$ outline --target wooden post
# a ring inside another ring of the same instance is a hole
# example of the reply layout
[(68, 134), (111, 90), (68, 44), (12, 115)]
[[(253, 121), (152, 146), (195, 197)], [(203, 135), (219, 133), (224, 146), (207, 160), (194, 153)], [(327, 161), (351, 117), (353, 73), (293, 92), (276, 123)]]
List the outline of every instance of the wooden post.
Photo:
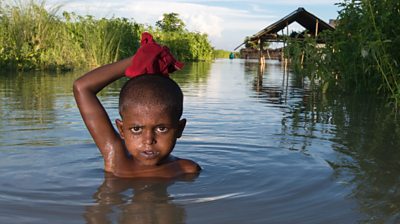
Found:
[(318, 19), (316, 19), (316, 24), (315, 31), (316, 29), (315, 33), (315, 37), (319, 36), (318, 35), (319, 23)]
[(263, 43), (264, 43), (262, 39), (260, 38), (258, 42), (259, 42), (259, 50), (260, 48), (259, 53), (259, 63), (260, 65), (264, 65), (265, 63), (265, 59), (263, 55)]
[(263, 64), (259, 64), (258, 72), (257, 77), (257, 92), (261, 91), (262, 87), (263, 75), (265, 71), (265, 65)]
[[(287, 67), (289, 58), (285, 57), (287, 58), (284, 58), (284, 62), (285, 70), (287, 70)], [(286, 28), (287, 34), (287, 38), (289, 38), (289, 26), (288, 28), (289, 25), (287, 20), (286, 23)], [(283, 44), (286, 45), (288, 44)]]
[[(281, 61), (284, 65), (284, 59), (285, 59), (284, 55), (285, 41), (284, 39), (283, 41), (283, 45), (281, 51)], [(282, 38), (284, 34), (284, 33), (283, 29), (282, 32)]]

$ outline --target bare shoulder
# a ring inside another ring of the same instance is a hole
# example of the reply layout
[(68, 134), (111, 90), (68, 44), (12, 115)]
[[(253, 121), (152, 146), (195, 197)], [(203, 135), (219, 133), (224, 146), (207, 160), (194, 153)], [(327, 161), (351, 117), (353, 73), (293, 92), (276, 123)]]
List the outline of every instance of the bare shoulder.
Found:
[(201, 167), (195, 162), (191, 160), (187, 159), (179, 159), (177, 162), (184, 173), (198, 173), (201, 169)]

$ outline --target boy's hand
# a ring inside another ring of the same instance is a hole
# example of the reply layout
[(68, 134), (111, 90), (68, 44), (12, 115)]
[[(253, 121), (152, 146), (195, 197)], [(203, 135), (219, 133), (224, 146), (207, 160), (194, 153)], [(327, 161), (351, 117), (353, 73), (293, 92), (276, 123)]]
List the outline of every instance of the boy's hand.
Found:
[(131, 78), (139, 75), (146, 74), (160, 74), (164, 75), (168, 77), (169, 73), (182, 69), (184, 65), (183, 63), (176, 60), (170, 52), (167, 46), (161, 46), (155, 42), (151, 34), (147, 32), (143, 32), (141, 39), (141, 47), (137, 51), (132, 60), (131, 66), (128, 67), (125, 72), (126, 76)]

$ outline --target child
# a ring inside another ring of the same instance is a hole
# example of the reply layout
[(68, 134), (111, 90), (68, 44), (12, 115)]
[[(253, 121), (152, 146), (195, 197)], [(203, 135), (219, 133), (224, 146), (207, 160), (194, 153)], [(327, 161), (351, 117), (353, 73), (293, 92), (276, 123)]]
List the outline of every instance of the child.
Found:
[[(198, 173), (200, 169), (199, 165), (190, 160), (177, 158), (170, 154), (174, 148), (177, 138), (180, 138), (185, 127), (186, 120), (181, 118), (182, 113), (183, 97), (181, 89), (173, 80), (168, 77), (168, 73), (184, 66), (173, 58), (166, 47), (162, 47), (155, 43), (149, 33), (142, 34), (141, 46), (133, 57), (100, 67), (89, 72), (75, 81), (73, 88), (76, 101), (83, 119), (88, 129), (104, 159), (104, 167), (106, 172), (110, 172), (119, 177), (154, 177), (171, 178), (186, 174)], [(119, 102), (119, 111), (121, 118), (116, 120), (119, 135), (114, 128), (105, 110), (96, 95), (100, 91), (107, 85), (124, 76), (125, 72), (127, 76), (134, 77), (128, 81), (121, 90)]]

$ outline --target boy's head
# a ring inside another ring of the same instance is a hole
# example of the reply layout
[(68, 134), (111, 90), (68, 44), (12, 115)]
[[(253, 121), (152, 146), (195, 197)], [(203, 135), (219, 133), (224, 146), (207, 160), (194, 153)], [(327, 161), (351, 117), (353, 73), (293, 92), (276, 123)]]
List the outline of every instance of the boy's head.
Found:
[(120, 92), (119, 105), (119, 112), (123, 120), (124, 114), (130, 107), (134, 107), (139, 105), (144, 106), (156, 106), (161, 108), (171, 116), (176, 122), (180, 119), (183, 109), (183, 94), (177, 83), (171, 79), (167, 77), (159, 75), (142, 75), (131, 79), (125, 83)]
[(185, 127), (186, 119), (181, 119), (183, 104), (183, 95), (179, 86), (171, 79), (167, 77), (156, 75), (142, 75), (129, 80), (123, 87), (120, 94), (119, 110), (122, 120), (117, 119), (116, 123), (121, 137), (124, 141), (128, 151), (133, 157), (135, 161), (142, 165), (149, 165), (153, 166), (162, 163), (168, 158), (175, 145), (177, 138), (180, 138)]

